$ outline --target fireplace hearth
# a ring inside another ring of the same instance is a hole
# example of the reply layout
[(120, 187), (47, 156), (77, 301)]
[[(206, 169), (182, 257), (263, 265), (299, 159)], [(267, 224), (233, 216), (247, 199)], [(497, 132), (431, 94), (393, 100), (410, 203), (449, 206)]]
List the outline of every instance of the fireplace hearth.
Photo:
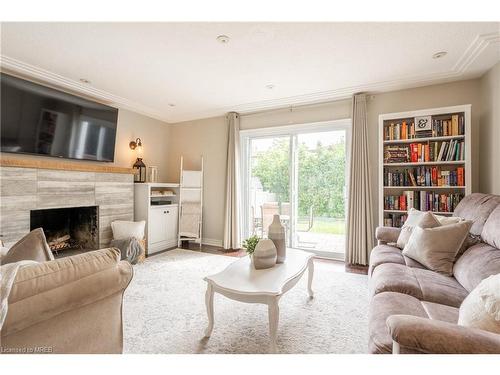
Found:
[(94, 250), (99, 248), (99, 237), (98, 206), (89, 206), (85, 207), (77, 207), (30, 210), (30, 230), (37, 228), (42, 228), (45, 234), (48, 243), (55, 256), (64, 256), (87, 251)]

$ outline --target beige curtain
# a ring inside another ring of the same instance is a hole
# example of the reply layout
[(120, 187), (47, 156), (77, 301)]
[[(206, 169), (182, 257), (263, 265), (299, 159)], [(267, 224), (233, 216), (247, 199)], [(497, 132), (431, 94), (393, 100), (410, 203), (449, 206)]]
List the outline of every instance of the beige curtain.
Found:
[(370, 188), (370, 181), (367, 120), (366, 109), (366, 96), (362, 94), (353, 95), (352, 109), (352, 138), (350, 158), (349, 201), (348, 207), (347, 246), (347, 264), (368, 265), (369, 254), (373, 246), (374, 241), (372, 219), (372, 202)]
[(240, 217), (239, 213), (240, 203), (240, 192), (239, 167), (240, 161), (239, 157), (240, 153), (240, 117), (236, 112), (227, 113), (226, 119), (229, 130), (227, 157), (226, 188), (225, 214), (224, 217), (224, 232), (223, 247), (226, 249), (240, 249)]

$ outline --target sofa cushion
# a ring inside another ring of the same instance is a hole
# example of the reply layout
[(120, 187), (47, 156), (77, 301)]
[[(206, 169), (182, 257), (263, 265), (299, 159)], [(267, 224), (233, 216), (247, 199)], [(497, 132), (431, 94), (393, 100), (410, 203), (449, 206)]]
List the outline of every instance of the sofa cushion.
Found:
[(400, 231), (397, 241), (397, 247), (403, 249), (408, 242), (414, 227), (419, 226), (424, 228), (428, 228), (443, 225), (447, 225), (454, 224), (459, 222), (463, 219), (459, 217), (449, 217), (441, 215), (436, 215), (429, 211), (422, 211), (411, 208), (408, 212), (408, 217)]
[(492, 275), (500, 273), (500, 250), (485, 243), (480, 243), (469, 248), (456, 262), (453, 269), (453, 275), (457, 280), (468, 292), (472, 291), (484, 279)]
[(457, 206), (454, 212), (453, 216), (457, 216), (474, 222), (471, 228), (470, 233), (474, 235), (480, 235), (482, 232), (484, 224), (492, 212), (500, 203), (500, 196), (480, 193), (473, 193), (464, 197)]
[[(457, 223), (443, 226), (435, 222), (425, 223), (425, 222), (414, 228), (408, 242), (403, 250), (403, 254), (417, 261), (432, 270), (447, 275), (452, 275), (453, 265), (457, 255), (469, 232), (472, 222), (470, 221), (461, 221)], [(428, 225), (426, 227), (420, 225)], [(422, 219), (424, 221), (425, 215)]]
[(379, 245), (373, 248), (370, 254), (370, 263), (368, 275), (372, 275), (374, 269), (379, 265), (387, 263), (391, 263), (405, 265), (412, 267), (425, 269), (425, 266), (424, 266), (410, 258), (403, 255), (401, 250), (397, 247), (383, 244), (384, 245)]
[(428, 270), (409, 267), (403, 265), (386, 263), (378, 266), (374, 270), (370, 280), (370, 292), (372, 296), (378, 294), (385, 292), (395, 292), (412, 296), (420, 300), (442, 304), (458, 308), (468, 293), (454, 278)]
[(459, 318), (459, 308), (451, 306), (430, 302), (425, 301), (421, 301), (422, 306), (426, 312), (429, 318), (433, 320), (437, 320), (446, 322), (456, 324)]
[(387, 318), (392, 315), (402, 314), (456, 323), (458, 319), (458, 308), (432, 303), (421, 301), (414, 297), (407, 295), (394, 292), (384, 292), (374, 296), (370, 303), (369, 318), (369, 351), (372, 353), (392, 353), (392, 338), (389, 332), (386, 322)]
[(45, 235), (41, 227), (33, 230), (23, 237), (8, 250), (7, 254), (3, 255), (0, 261), (1, 264), (5, 264), (17, 262), (25, 260), (32, 260), (38, 262), (42, 262), (49, 261), (54, 259), (52, 252), (47, 243)]
[(481, 234), (483, 241), (492, 246), (500, 249), (500, 204), (492, 212), (486, 221), (483, 227), (483, 230)]

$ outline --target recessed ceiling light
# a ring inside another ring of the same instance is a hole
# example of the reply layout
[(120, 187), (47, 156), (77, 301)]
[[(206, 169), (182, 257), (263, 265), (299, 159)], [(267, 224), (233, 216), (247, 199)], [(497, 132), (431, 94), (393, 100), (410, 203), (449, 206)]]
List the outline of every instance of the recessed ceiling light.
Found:
[(217, 36), (216, 40), (221, 43), (223, 44), (227, 44), (229, 42), (230, 38), (228, 36), (224, 35), (221, 35)]
[(438, 59), (443, 57), (448, 54), (447, 53), (446, 51), (443, 51), (435, 53), (432, 57), (434, 59)]
[(271, 84), (269, 84), (265, 86), (267, 89), (271, 90), (275, 88), (275, 85)]
[(90, 84), (91, 83), (90, 80), (83, 78), (78, 79), (81, 80), (79, 81), (86, 84)]
[(175, 107), (175, 104), (171, 103), (168, 103), (168, 106), (171, 107)]

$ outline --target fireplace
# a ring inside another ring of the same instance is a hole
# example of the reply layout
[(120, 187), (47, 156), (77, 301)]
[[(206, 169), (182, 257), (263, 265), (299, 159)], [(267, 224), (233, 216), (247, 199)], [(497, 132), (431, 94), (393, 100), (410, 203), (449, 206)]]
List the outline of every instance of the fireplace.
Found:
[(86, 207), (78, 207), (30, 210), (30, 230), (37, 228), (42, 228), (45, 234), (49, 246), (56, 256), (64, 256), (87, 251), (94, 250), (99, 248), (99, 237), (98, 206), (90, 206)]

